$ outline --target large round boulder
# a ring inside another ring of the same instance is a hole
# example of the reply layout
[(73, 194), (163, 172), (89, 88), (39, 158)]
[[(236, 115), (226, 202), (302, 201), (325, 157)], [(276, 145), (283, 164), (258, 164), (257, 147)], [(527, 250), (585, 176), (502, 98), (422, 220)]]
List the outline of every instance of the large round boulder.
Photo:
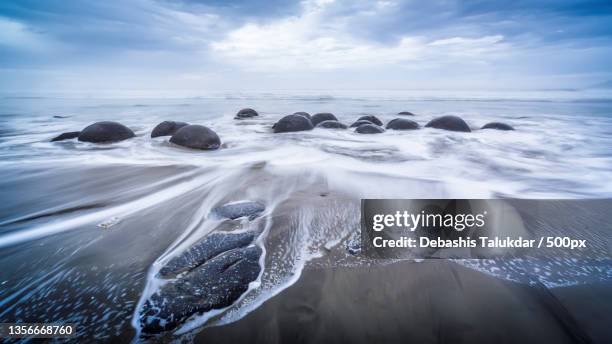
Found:
[(359, 126), (358, 126), (355, 131), (356, 132), (362, 134), (374, 134), (381, 133), (385, 132), (385, 129), (377, 125), (373, 124), (364, 124)]
[(336, 129), (347, 129), (347, 125), (341, 123), (336, 120), (327, 120), (322, 122), (321, 122), (316, 125), (317, 128)]
[(401, 130), (411, 130), (418, 129), (419, 127), (418, 123), (414, 121), (406, 119), (400, 118), (396, 118), (387, 123), (386, 128), (386, 129)]
[(234, 118), (237, 119), (249, 118), (258, 116), (259, 115), (258, 112), (251, 108), (244, 108), (237, 112), (237, 113)]
[(399, 112), (398, 115), (411, 116), (415, 116), (415, 114), (411, 112), (405, 111), (401, 111), (403, 112)]
[(497, 122), (492, 122), (484, 125), (481, 129), (489, 129), (506, 130), (504, 131), (511, 130), (515, 130), (513, 127), (505, 123)]
[(464, 132), (471, 132), (470, 128), (464, 120), (457, 116), (449, 115), (436, 118), (427, 123), (425, 127), (430, 127), (438, 129), (442, 129), (451, 131)]
[(81, 131), (78, 136), (79, 141), (96, 143), (109, 142), (116, 142), (128, 139), (134, 137), (135, 135), (133, 131), (120, 123), (111, 121), (104, 121), (102, 122), (97, 122), (88, 126)]
[(208, 150), (214, 150), (219, 148), (221, 143), (218, 135), (213, 130), (201, 125), (188, 125), (181, 128), (170, 138), (170, 142), (182, 146), (195, 149)]
[(305, 116), (293, 114), (284, 117), (277, 122), (273, 127), (274, 133), (295, 132), (300, 131), (311, 130), (313, 129), (313, 125), (309, 118), (305, 117)]
[(371, 115), (364, 115), (366, 116), (362, 116), (357, 120), (366, 120), (371, 122), (379, 126), (381, 126), (383, 125), (382, 121), (375, 116)]
[(311, 115), (309, 113), (305, 112), (296, 112), (292, 114), (295, 115), (296, 115), (305, 117), (310, 120), (311, 120)]
[(151, 133), (151, 137), (170, 136), (172, 135), (181, 128), (189, 124), (184, 122), (170, 121), (163, 121), (156, 126)]
[(349, 126), (352, 128), (355, 127), (359, 127), (360, 125), (367, 124), (374, 124), (373, 122), (366, 120), (358, 120)]
[(315, 126), (321, 122), (330, 120), (333, 121), (337, 121), (338, 119), (331, 113), (318, 113), (314, 115), (313, 115), (311, 119), (312, 124)]

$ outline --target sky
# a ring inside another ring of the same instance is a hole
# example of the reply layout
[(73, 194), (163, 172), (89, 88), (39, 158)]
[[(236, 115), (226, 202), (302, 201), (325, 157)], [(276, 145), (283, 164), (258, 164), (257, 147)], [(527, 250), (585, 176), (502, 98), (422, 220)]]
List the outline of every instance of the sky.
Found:
[(275, 0), (206, 1), (202, 0), (116, 0), (94, 1), (62, 0), (2, 0), (0, 4), (0, 92), (54, 91), (126, 91), (131, 90), (214, 91), (329, 90), (408, 89), (576, 89), (612, 81), (612, 2), (556, 0), (524, 1), (382, 0), (376, 1), (320, 0), (289, 1)]

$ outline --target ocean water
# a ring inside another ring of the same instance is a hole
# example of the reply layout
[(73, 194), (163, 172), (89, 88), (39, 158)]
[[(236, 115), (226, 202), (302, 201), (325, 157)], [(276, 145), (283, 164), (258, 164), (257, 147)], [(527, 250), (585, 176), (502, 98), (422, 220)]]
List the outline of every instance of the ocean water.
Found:
[[(601, 91), (482, 92), (398, 91), (306, 92), (222, 93), (203, 95), (87, 95), (83, 94), (5, 95), (0, 102), (0, 265), (0, 321), (79, 322), (79, 333), (105, 339), (115, 336), (137, 337), (138, 323), (132, 320), (146, 298), (160, 285), (154, 276), (164, 263), (216, 228), (217, 222), (206, 217), (215, 206), (232, 201), (257, 200), (267, 204), (263, 220), (257, 224), (243, 223), (244, 229), (257, 225), (265, 230), (258, 243), (265, 251), (260, 277), (234, 306), (190, 319), (176, 335), (180, 337), (205, 326), (235, 321), (297, 280), (304, 266), (355, 239), (359, 226), (359, 198), (610, 198), (612, 190), (612, 93)], [(298, 111), (333, 113), (347, 125), (363, 114), (375, 114), (385, 123), (399, 116), (417, 121), (422, 127), (433, 117), (450, 114), (461, 116), (475, 130), (470, 133), (457, 133), (427, 128), (411, 131), (390, 131), (377, 135), (361, 135), (349, 130), (316, 129), (308, 132), (273, 134), (270, 127), (282, 116)], [(557, 266), (556, 272), (539, 276), (539, 282), (552, 287), (612, 279), (610, 260), (585, 262), (566, 261), (526, 262), (465, 261), (460, 263), (504, 279), (522, 281), (526, 270), (533, 276)], [(209, 126), (219, 134), (223, 147), (216, 151), (195, 151), (168, 144), (168, 137), (150, 138), (152, 128), (163, 120), (176, 120)], [(62, 132), (80, 130), (89, 124), (104, 120), (119, 121), (132, 129), (138, 137), (123, 142), (99, 145), (75, 141), (48, 142)], [(232, 116), (243, 107), (252, 107), (261, 114), (258, 118), (236, 121)], [(515, 126), (516, 131), (476, 130), (494, 120)], [(369, 264), (346, 256), (337, 257), (337, 264)], [(395, 115), (402, 110), (415, 113), (414, 118)]]

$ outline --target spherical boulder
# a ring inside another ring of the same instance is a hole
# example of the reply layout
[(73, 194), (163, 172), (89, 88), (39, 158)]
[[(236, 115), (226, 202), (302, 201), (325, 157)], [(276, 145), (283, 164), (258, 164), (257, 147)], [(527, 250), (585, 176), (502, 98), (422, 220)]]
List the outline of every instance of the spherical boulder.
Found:
[(300, 131), (311, 130), (314, 128), (309, 118), (305, 117), (305, 116), (293, 114), (284, 117), (277, 122), (273, 127), (274, 133), (295, 132)]
[(415, 116), (415, 114), (407, 111), (401, 111), (403, 112), (399, 112), (398, 115), (411, 116)]
[(184, 122), (170, 121), (163, 121), (156, 126), (151, 133), (151, 137), (170, 136), (174, 134), (178, 130), (183, 127), (189, 124)]
[(109, 142), (116, 142), (128, 139), (134, 137), (135, 135), (133, 131), (120, 123), (111, 121), (105, 121), (101, 122), (97, 122), (83, 129), (78, 136), (79, 141), (96, 143)]
[(387, 123), (386, 128), (386, 129), (401, 130), (411, 130), (418, 129), (419, 127), (418, 123), (414, 121), (406, 119), (400, 118), (396, 118)]
[(451, 131), (464, 132), (471, 132), (470, 128), (464, 120), (457, 116), (449, 115), (436, 118), (427, 123), (425, 127), (430, 127), (438, 129), (442, 129)]
[(237, 112), (237, 113), (234, 118), (237, 119), (241, 119), (254, 117), (259, 116), (258, 112), (251, 108), (244, 108)]
[(296, 115), (305, 117), (309, 119), (310, 121), (311, 119), (311, 115), (309, 113), (305, 112), (296, 112), (292, 114), (295, 115)]
[(366, 115), (359, 118), (358, 117), (358, 121), (361, 120), (366, 120), (371, 122), (379, 126), (381, 126), (383, 125), (382, 121), (375, 116), (371, 115)]
[(373, 122), (366, 120), (357, 120), (357, 121), (350, 125), (350, 127), (359, 127), (360, 125), (367, 124), (374, 124)]
[(73, 139), (78, 137), (80, 133), (80, 131), (76, 131), (74, 132), (66, 132), (59, 135), (50, 140), (52, 141), (50, 142), (63, 141), (61, 140)]
[(327, 120), (322, 122), (321, 122), (316, 125), (317, 128), (336, 129), (347, 129), (347, 125), (341, 123), (336, 120)]
[(189, 148), (205, 150), (214, 150), (219, 148), (221, 143), (218, 135), (213, 130), (201, 125), (188, 125), (179, 129), (170, 139), (171, 143)]
[(511, 130), (515, 130), (513, 127), (505, 123), (497, 122), (492, 122), (484, 125), (481, 129), (489, 129), (506, 130), (504, 131)]
[(315, 126), (317, 126), (317, 124), (321, 122), (330, 120), (334, 121), (338, 121), (338, 119), (331, 113), (318, 113), (314, 115), (313, 115), (311, 119), (312, 124)]
[(374, 134), (381, 133), (385, 132), (385, 129), (377, 125), (373, 124), (362, 124), (356, 128), (355, 132), (362, 134)]

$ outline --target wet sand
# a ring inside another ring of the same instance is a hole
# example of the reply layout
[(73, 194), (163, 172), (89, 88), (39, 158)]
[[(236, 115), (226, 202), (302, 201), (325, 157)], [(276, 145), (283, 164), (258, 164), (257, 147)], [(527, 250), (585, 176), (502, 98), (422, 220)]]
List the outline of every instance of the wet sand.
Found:
[(196, 336), (196, 340), (207, 343), (235, 343), (246, 342), (269, 343), (387, 343), (404, 342), (427, 343), (475, 343), (486, 342), (515, 343), (522, 342), (568, 343), (611, 342), (612, 336), (606, 324), (612, 323), (612, 317), (609, 313), (612, 287), (609, 283), (550, 289), (501, 280), (445, 260), (430, 260), (420, 263), (403, 262), (382, 266), (347, 268), (316, 268), (306, 269), (297, 283), (282, 292), (237, 322), (222, 326), (206, 328)]

